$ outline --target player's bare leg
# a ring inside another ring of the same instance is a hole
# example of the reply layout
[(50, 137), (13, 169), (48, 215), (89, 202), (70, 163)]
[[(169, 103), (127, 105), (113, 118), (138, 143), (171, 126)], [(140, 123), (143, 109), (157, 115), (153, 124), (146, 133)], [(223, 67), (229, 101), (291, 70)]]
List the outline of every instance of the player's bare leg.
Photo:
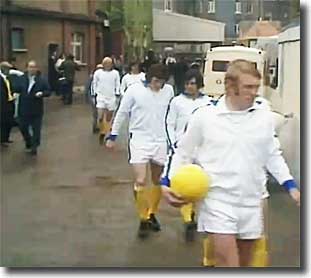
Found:
[(237, 240), (237, 244), (239, 252), (239, 262), (241, 267), (246, 267), (250, 266), (253, 252), (255, 240)]
[(215, 266), (218, 267), (239, 267), (240, 263), (239, 262), (239, 257), (237, 243), (235, 234), (220, 234), (208, 233), (208, 236), (214, 249), (215, 261)]

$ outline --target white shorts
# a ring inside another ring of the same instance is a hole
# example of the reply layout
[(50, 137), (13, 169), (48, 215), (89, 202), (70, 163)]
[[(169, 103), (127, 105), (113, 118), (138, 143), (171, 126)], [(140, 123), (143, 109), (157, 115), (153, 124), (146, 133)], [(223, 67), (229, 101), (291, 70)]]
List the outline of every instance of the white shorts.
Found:
[(167, 155), (167, 144), (166, 142), (160, 143), (141, 143), (135, 142), (132, 140), (130, 140), (129, 143), (128, 153), (129, 157), (129, 163), (132, 164), (145, 163), (152, 162), (161, 166), (165, 164)]
[(110, 111), (115, 111), (116, 109), (116, 98), (112, 98), (108, 99), (103, 99), (99, 100), (97, 99), (96, 109), (97, 108), (102, 109), (106, 109)]
[(222, 234), (235, 234), (238, 239), (257, 239), (261, 237), (263, 232), (263, 219), (262, 206), (246, 207), (232, 205), (225, 202), (207, 198), (202, 203), (199, 211), (198, 220), (198, 231), (201, 232), (217, 233)]

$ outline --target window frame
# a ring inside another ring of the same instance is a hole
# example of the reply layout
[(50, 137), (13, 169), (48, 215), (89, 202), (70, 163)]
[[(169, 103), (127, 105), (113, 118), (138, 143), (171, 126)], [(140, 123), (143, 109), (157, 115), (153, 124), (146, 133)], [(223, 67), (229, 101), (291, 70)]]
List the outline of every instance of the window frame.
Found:
[[(85, 55), (84, 51), (85, 43), (85, 37), (84, 33), (79, 32), (76, 32), (72, 33), (71, 48), (72, 46), (72, 53), (74, 57), (74, 61), (78, 63), (83, 64), (85, 63)], [(80, 48), (80, 54), (78, 58), (77, 56), (77, 52), (78, 52), (76, 48)], [(79, 40), (80, 38), (80, 42)]]
[(239, 23), (236, 23), (234, 26), (235, 35), (238, 35), (240, 31), (240, 28)]
[[(25, 32), (24, 28), (18, 27), (15, 27), (11, 28), (11, 51), (16, 52), (27, 52), (28, 50), (25, 45)], [(13, 34), (14, 32), (18, 32), (21, 37), (20, 39), (21, 43), (22, 44), (17, 47), (16, 48), (14, 47), (13, 38), (14, 35)]]
[[(235, 14), (242, 14), (242, 2), (240, 0), (236, 0), (235, 3)], [(238, 8), (239, 6), (239, 10)]]
[(209, 14), (215, 14), (216, 12), (216, 1), (214, 0), (210, 0), (208, 1), (207, 12)]
[[(245, 8), (245, 10), (246, 14), (250, 15), (253, 14), (254, 10), (254, 6), (252, 2), (246, 2), (245, 5), (246, 3)], [(250, 11), (248, 11), (248, 7), (251, 7)]]

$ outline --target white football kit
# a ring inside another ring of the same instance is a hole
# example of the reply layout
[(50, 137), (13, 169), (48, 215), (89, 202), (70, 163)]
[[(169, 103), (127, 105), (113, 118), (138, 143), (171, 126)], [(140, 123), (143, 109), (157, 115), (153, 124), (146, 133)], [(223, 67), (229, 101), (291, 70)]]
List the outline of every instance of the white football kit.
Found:
[(97, 97), (96, 100), (97, 101), (96, 108), (107, 109), (110, 111), (114, 111), (116, 108), (116, 103), (117, 99), (116, 96), (120, 95), (120, 78), (119, 74), (117, 70), (106, 71), (101, 69), (95, 71), (93, 79), (93, 84), (92, 82), (93, 89)]
[(129, 73), (127, 74), (122, 78), (120, 90), (121, 95), (123, 96), (126, 91), (129, 87), (130, 86), (135, 83), (140, 83), (145, 81), (145, 73), (141, 72), (138, 74), (131, 74)]
[(120, 105), (113, 120), (112, 129), (110, 139), (114, 139), (118, 134), (122, 124), (127, 117), (129, 117), (129, 162), (132, 164), (152, 162), (160, 165), (164, 165), (167, 153), (167, 146), (165, 130), (165, 117), (170, 99), (174, 96), (173, 87), (167, 84), (166, 83), (159, 92), (154, 92), (147, 86), (142, 83), (135, 83), (129, 87), (121, 101)]
[(196, 161), (208, 174), (211, 178), (210, 188), (207, 197), (201, 202), (198, 217), (198, 231), (203, 232), (233, 234), (242, 239), (256, 239), (261, 237), (263, 228), (261, 200), (262, 200), (263, 178), (266, 168), (277, 180), (281, 184), (293, 179), (282, 156), (275, 138), (273, 118), (271, 112), (259, 108), (255, 104), (249, 109), (242, 111), (229, 111), (225, 103), (225, 96), (214, 105), (204, 106), (193, 113), (185, 133), (182, 137), (171, 159), (165, 178), (169, 181), (176, 170), (182, 165), (192, 163), (193, 151), (197, 149)]

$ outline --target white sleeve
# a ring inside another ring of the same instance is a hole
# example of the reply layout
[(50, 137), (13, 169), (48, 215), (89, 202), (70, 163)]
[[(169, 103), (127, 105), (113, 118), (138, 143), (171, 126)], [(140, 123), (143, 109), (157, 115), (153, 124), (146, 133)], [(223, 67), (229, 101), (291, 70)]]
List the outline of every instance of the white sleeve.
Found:
[(282, 155), (282, 153), (280, 149), (280, 143), (277, 137), (273, 137), (269, 145), (270, 152), (268, 160), (266, 164), (266, 168), (281, 185), (286, 181), (289, 180), (293, 180), (293, 176), (291, 175), (288, 167)]
[(192, 163), (193, 153), (197, 147), (201, 145), (203, 139), (202, 132), (202, 123), (203, 125), (202, 117), (200, 111), (198, 111), (191, 116), (187, 129), (181, 140), (178, 142), (178, 147), (175, 151), (171, 153), (167, 162), (162, 176), (162, 180), (167, 180), (169, 181), (176, 171), (178, 169), (182, 166), (188, 164)]
[(176, 142), (176, 123), (178, 115), (178, 112), (175, 101), (176, 102), (174, 98), (172, 98), (168, 106), (166, 115), (165, 120), (165, 125), (167, 140), (171, 149), (174, 150), (175, 147), (174, 146)]
[(118, 135), (119, 133), (119, 131), (123, 123), (128, 116), (131, 110), (134, 103), (134, 99), (131, 93), (129, 91), (128, 93), (124, 95), (124, 96), (121, 100), (120, 105), (114, 117), (111, 130), (111, 135)]
[(98, 91), (99, 87), (98, 89), (99, 79), (99, 71), (95, 71), (93, 78), (92, 84), (93, 88), (93, 92), (95, 93), (96, 96), (98, 93)]
[(116, 95), (120, 95), (120, 76), (118, 71), (116, 71), (115, 84), (115, 93)]
[(9, 72), (9, 74), (20, 76), (24, 75), (24, 72), (18, 70), (12, 69), (10, 69)]

